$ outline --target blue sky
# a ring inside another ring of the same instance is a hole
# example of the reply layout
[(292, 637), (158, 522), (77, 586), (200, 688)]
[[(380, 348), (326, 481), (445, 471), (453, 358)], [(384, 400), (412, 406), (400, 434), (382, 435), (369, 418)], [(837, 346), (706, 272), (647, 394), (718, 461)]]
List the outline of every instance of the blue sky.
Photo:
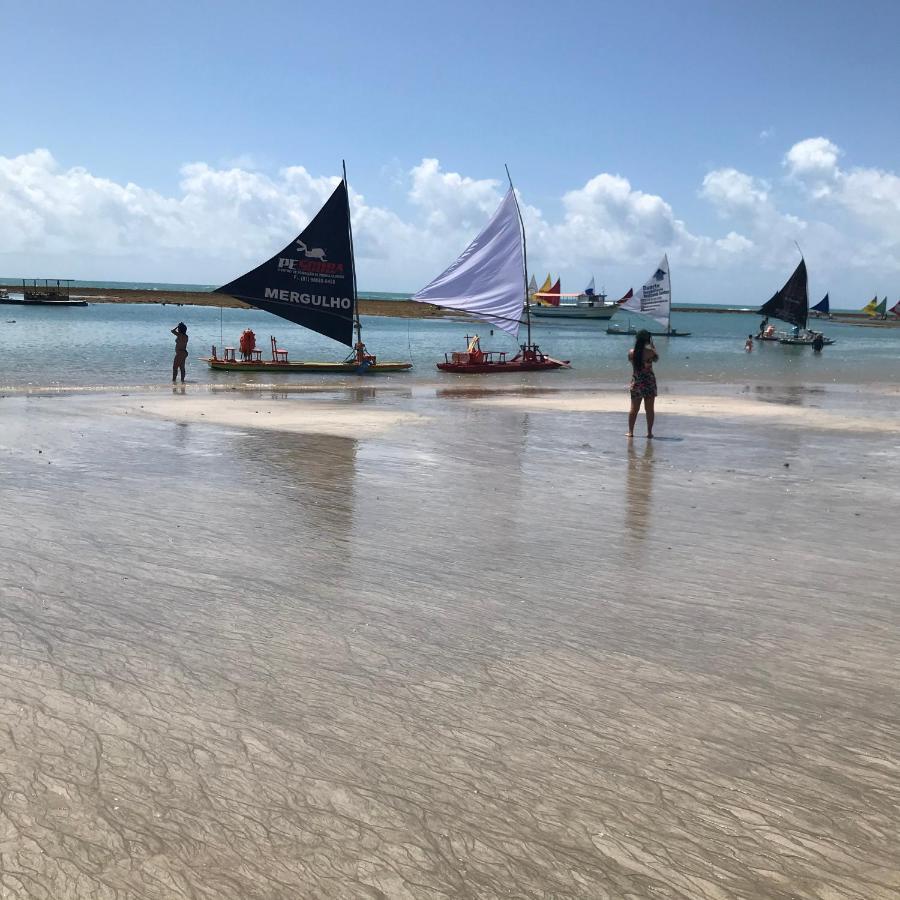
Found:
[[(0, 2), (4, 46), (2, 157), (9, 162), (44, 148), (52, 157), (0, 173), (0, 210), (14, 208), (22, 222), (0, 226), (0, 273), (37, 275), (60, 266), (76, 277), (209, 281), (230, 276), (238, 246), (257, 253), (314, 210), (314, 202), (346, 157), (353, 190), (361, 195), (361, 287), (412, 291), (454, 257), (502, 189), (503, 162), (509, 163), (524, 203), (529, 206), (529, 249), (536, 268), (561, 270), (572, 289), (593, 272), (613, 293), (637, 281), (668, 250), (675, 280), (696, 299), (714, 301), (738, 282), (749, 300), (773, 290), (788, 276), (794, 237), (805, 247), (812, 279), (862, 301), (876, 291), (900, 293), (900, 214), (898, 5), (890, 3), (584, 3), (342, 3), (17, 3)], [(229, 229), (220, 248), (178, 245), (179, 228), (206, 236), (197, 207)], [(185, 165), (203, 164), (202, 203), (185, 183)], [(52, 193), (60, 216), (40, 204), (25, 217), (22, 204), (41, 191)], [(280, 174), (293, 166), (309, 174), (303, 185)], [(216, 176), (224, 170), (248, 175), (243, 181)], [(440, 160), (437, 172), (420, 169), (428, 159)], [(77, 167), (90, 179), (65, 175)]]

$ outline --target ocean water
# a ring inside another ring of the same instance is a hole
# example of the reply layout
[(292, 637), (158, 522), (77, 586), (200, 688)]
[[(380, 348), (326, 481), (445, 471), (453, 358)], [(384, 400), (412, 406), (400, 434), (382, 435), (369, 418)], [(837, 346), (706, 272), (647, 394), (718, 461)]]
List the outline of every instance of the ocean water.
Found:
[[(343, 346), (262, 311), (166, 305), (95, 303), (83, 308), (0, 307), (0, 389), (159, 384), (170, 378), (174, 339), (169, 330), (183, 319), (190, 335), (188, 380), (195, 383), (232, 384), (238, 381), (268, 383), (333, 380), (333, 376), (211, 372), (200, 357), (207, 356), (212, 346), (235, 346), (244, 328), (252, 328), (265, 351), (273, 334), (292, 359), (338, 360), (347, 353)], [(759, 321), (755, 314), (676, 313), (673, 323), (679, 330), (691, 331), (691, 337), (655, 339), (661, 357), (657, 369), (661, 388), (678, 381), (792, 385), (886, 383), (900, 382), (900, 330), (825, 323), (821, 328), (838, 342), (817, 355), (808, 348), (757, 343), (752, 354), (742, 350), (747, 333), (755, 332)], [(408, 373), (377, 377), (380, 382), (472, 380), (472, 376), (447, 376), (434, 368), (446, 351), (464, 348), (466, 335), (479, 333), (484, 349), (516, 350), (514, 339), (485, 325), (462, 321), (363, 317), (363, 335), (369, 349), (383, 359), (412, 360), (414, 368)], [(631, 338), (605, 334), (606, 323), (536, 323), (533, 337), (548, 354), (572, 361), (572, 370), (509, 376), (514, 382), (549, 386), (594, 381), (622, 384), (630, 377), (626, 357)]]

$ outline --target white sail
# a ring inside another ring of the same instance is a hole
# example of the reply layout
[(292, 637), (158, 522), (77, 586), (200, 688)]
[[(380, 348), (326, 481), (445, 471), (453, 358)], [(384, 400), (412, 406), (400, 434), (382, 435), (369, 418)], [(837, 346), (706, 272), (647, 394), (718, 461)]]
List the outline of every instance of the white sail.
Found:
[(532, 275), (530, 281), (528, 285), (528, 291), (530, 295), (534, 294), (538, 288), (535, 275)]
[(584, 289), (583, 293), (587, 295), (595, 295), (595, 279), (593, 275), (587, 287)]
[(628, 300), (620, 305), (620, 309), (642, 314), (652, 318), (668, 330), (669, 326), (671, 305), (671, 289), (668, 260), (665, 254), (663, 259), (651, 278)]
[(418, 301), (468, 313), (517, 337), (524, 304), (524, 281), (525, 263), (519, 216), (514, 193), (511, 187), (491, 220), (454, 263), (429, 284), (418, 291), (411, 299)]

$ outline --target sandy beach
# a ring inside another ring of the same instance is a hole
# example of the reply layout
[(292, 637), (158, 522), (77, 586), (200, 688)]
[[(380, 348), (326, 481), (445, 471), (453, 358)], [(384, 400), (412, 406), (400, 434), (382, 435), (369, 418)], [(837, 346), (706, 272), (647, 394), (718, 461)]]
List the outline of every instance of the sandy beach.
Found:
[(129, 389), (0, 397), (3, 503), (0, 507), (0, 760), (0, 896), (64, 898), (629, 898), (878, 900), (900, 896), (898, 843), (900, 634), (894, 544), (900, 435), (897, 389), (678, 386), (658, 398), (657, 440), (624, 437), (626, 397), (609, 386), (533, 389), (456, 381), (386, 386)]

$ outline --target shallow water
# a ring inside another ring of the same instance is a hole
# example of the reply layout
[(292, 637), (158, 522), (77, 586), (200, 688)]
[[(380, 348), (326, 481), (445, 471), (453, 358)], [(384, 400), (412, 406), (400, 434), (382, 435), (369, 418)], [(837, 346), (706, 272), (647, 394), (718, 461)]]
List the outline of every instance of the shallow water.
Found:
[[(889, 898), (900, 892), (896, 823), (900, 737), (896, 709), (900, 632), (890, 535), (899, 499), (897, 435), (837, 434), (750, 422), (740, 429), (697, 418), (660, 419), (660, 442), (623, 442), (621, 415), (488, 408), (464, 393), (423, 388), (334, 392), (340, 403), (417, 413), (423, 420), (371, 439), (280, 434), (105, 415), (95, 398), (20, 397), (0, 399), (3, 504), (0, 508), (0, 761), (0, 892), (12, 897), (482, 897)], [(301, 405), (305, 399), (269, 392), (266, 398)]]
[[(347, 354), (341, 345), (260, 311), (149, 304), (93, 304), (89, 307), (68, 309), (3, 307), (0, 317), (0, 388), (58, 385), (132, 385), (158, 383), (170, 379), (174, 340), (169, 331), (182, 318), (190, 328), (189, 380), (222, 385), (241, 382), (333, 384), (334, 376), (214, 373), (199, 358), (208, 355), (212, 344), (234, 346), (243, 328), (252, 327), (263, 350), (274, 333), (293, 359), (338, 360)], [(816, 356), (810, 348), (760, 344), (752, 354), (742, 351), (747, 333), (757, 331), (758, 317), (750, 314), (676, 313), (675, 327), (693, 332), (691, 338), (657, 338), (661, 359), (657, 367), (660, 381), (742, 382), (791, 384), (868, 383), (896, 384), (900, 379), (900, 330), (823, 323), (822, 329), (839, 341)], [(449, 384), (469, 377), (439, 375), (433, 366), (449, 350), (464, 348), (466, 334), (481, 333), (484, 348), (516, 350), (512, 338), (469, 323), (364, 317), (364, 336), (370, 348), (383, 359), (413, 360), (414, 368), (409, 373), (378, 377), (379, 382), (401, 384), (441, 379)], [(630, 338), (605, 334), (605, 323), (535, 324), (535, 340), (552, 356), (573, 361), (572, 370), (504, 377), (520, 384), (572, 384), (589, 380), (624, 384), (629, 376), (626, 356)]]

